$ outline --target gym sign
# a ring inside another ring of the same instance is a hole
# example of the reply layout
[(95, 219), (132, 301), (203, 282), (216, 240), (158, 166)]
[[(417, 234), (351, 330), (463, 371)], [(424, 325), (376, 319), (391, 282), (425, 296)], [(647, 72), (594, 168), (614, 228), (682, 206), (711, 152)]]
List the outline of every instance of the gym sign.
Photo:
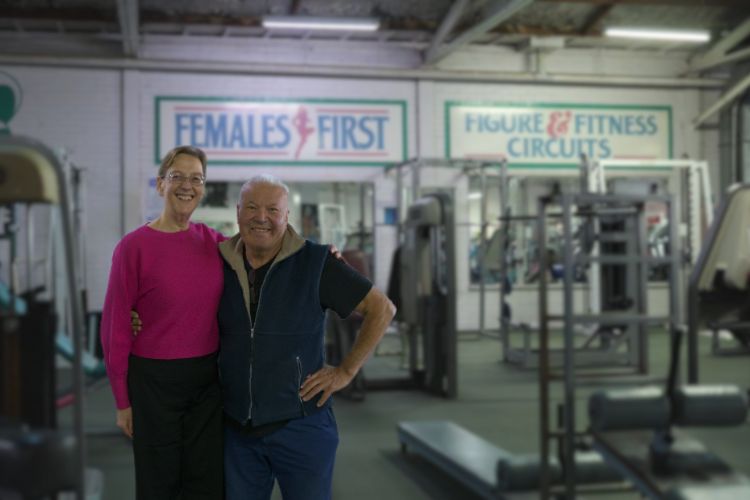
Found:
[(254, 165), (380, 166), (390, 163), (404, 161), (407, 157), (405, 101), (348, 100), (326, 99), (280, 100), (263, 100), (202, 97), (155, 97), (156, 137), (154, 162), (158, 164), (166, 152), (177, 145), (193, 145), (206, 151), (210, 164), (227, 165)]
[(23, 99), (23, 95), (20, 84), (14, 77), (7, 73), (0, 71), (0, 135), (11, 135), (10, 126), (10, 122), (14, 116), (18, 113)]
[(624, 159), (643, 160), (672, 158), (672, 125), (671, 106), (554, 104), (535, 104), (525, 105), (446, 102), (446, 158), (496, 159), (507, 158), (510, 165), (520, 167), (569, 167), (578, 165), (581, 153), (593, 159)]

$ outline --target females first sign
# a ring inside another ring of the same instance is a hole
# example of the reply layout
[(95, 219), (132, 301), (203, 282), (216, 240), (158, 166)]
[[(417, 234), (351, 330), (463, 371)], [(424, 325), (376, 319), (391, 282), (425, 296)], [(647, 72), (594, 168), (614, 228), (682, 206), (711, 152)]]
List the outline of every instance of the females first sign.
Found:
[(404, 101), (302, 100), (285, 101), (213, 98), (156, 97), (156, 163), (170, 149), (176, 145), (188, 144), (204, 149), (212, 163), (225, 164), (336, 165), (381, 165), (405, 160), (406, 156), (406, 105)]

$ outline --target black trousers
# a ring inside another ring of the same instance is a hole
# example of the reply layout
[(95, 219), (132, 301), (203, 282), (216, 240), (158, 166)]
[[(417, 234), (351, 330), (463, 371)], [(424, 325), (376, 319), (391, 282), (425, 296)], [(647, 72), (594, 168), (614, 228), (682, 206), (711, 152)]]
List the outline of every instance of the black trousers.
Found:
[(133, 444), (135, 463), (137, 500), (221, 500), (223, 496), (223, 442), (221, 400), (216, 353), (204, 357), (170, 360), (148, 359), (131, 355), (129, 362), (128, 383), (130, 400), (133, 413)]

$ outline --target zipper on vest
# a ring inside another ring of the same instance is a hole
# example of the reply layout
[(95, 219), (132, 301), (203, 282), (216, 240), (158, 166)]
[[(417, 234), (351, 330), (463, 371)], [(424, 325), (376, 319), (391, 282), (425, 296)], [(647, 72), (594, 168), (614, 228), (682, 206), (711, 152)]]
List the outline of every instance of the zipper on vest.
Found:
[(249, 377), (249, 385), (250, 399), (248, 413), (248, 419), (249, 421), (252, 417), (252, 382), (253, 359), (254, 357), (254, 326), (251, 326), (250, 334), (251, 338), (251, 350), (250, 354)]
[(262, 300), (262, 291), (266, 281), (272, 270), (275, 265), (274, 261), (266, 274), (266, 275), (258, 293), (258, 302), (257, 304), (255, 318), (252, 317), (249, 308), (248, 313), (249, 322), (251, 327), (250, 331), (251, 341), (250, 366), (249, 373), (249, 384), (250, 402), (248, 412), (248, 419), (252, 418), (253, 395), (252, 386), (252, 375), (254, 360), (254, 334), (255, 326), (261, 308), (260, 308)]
[(302, 385), (302, 369), (300, 357), (296, 356), (297, 369), (298, 373), (298, 397), (300, 404), (303, 416), (306, 416), (306, 410), (305, 412), (304, 402), (299, 394), (299, 390)]
[(253, 397), (252, 380), (253, 376), (254, 356), (255, 351), (254, 340), (254, 332), (258, 314), (260, 310), (261, 298), (262, 296), (260, 292), (262, 292), (263, 284), (261, 287), (258, 297), (258, 302), (254, 319), (249, 310), (248, 311), (248, 315), (250, 326), (250, 336), (251, 346), (249, 370), (249, 385), (248, 387), (250, 398), (248, 413), (248, 419), (252, 418)]

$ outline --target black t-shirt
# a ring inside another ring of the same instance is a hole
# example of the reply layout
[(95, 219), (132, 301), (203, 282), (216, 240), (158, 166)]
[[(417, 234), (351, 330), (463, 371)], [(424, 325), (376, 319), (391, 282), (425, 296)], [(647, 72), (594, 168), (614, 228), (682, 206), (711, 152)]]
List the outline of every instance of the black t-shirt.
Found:
[[(320, 302), (324, 309), (330, 309), (336, 312), (342, 318), (349, 316), (372, 288), (372, 283), (342, 260), (337, 259), (329, 253), (324, 264), (320, 282), (319, 291)], [(248, 261), (244, 259), (245, 269), (247, 273), (250, 292), (251, 315), (254, 321), (257, 312), (259, 295), (264, 280), (274, 260), (270, 261), (257, 269), (253, 269)], [(259, 426), (252, 426), (252, 419), (243, 426), (227, 416), (227, 423), (244, 434), (251, 437), (261, 437), (267, 435), (284, 426), (288, 421), (273, 422)]]
[[(371, 289), (372, 283), (342, 260), (336, 258), (329, 252), (322, 272), (319, 290), (320, 302), (324, 309), (333, 309), (340, 317), (345, 318), (350, 315)], [(259, 296), (264, 279), (274, 260), (270, 261), (257, 269), (253, 269), (248, 261), (244, 259), (245, 269), (248, 275), (248, 280), (250, 291), (251, 313), (253, 320), (256, 316)]]

